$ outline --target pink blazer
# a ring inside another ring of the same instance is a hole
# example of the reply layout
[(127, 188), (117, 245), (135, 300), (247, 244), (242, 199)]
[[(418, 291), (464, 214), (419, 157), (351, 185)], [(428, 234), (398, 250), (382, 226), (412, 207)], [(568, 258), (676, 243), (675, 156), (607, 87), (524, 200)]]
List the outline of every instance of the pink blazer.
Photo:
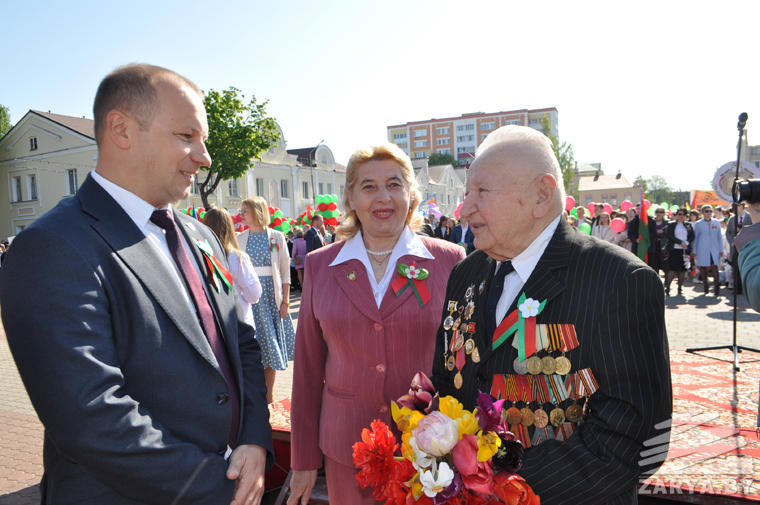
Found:
[(364, 265), (356, 259), (329, 268), (345, 242), (336, 243), (310, 253), (306, 260), (304, 287), (298, 321), (296, 339), (291, 418), (291, 467), (297, 470), (318, 469), (322, 464), (323, 454), (347, 466), (353, 466), (352, 445), (361, 439), (361, 432), (376, 418), (393, 427), (390, 404), (408, 391), (412, 378), (419, 370), (430, 376), (435, 349), (435, 337), (441, 320), (448, 277), (454, 265), (465, 257), (464, 249), (449, 242), (427, 237), (420, 237), (435, 259), (431, 260), (402, 256), (399, 263), (409, 264), (413, 261), (431, 273), (424, 283), (433, 298), (421, 308), (410, 288), (397, 297), (392, 287), (388, 289), (378, 310)]

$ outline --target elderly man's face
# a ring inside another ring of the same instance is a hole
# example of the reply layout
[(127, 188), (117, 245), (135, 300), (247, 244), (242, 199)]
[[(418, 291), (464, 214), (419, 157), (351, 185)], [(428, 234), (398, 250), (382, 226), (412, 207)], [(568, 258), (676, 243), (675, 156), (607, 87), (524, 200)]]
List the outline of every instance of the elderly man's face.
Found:
[(533, 206), (536, 200), (534, 187), (537, 176), (529, 167), (528, 162), (512, 148), (505, 146), (495, 146), (476, 158), (468, 172), (467, 181), (467, 196), (459, 212), (469, 224), (475, 237), (474, 243), (475, 247), (498, 259), (503, 258), (511, 259), (522, 251), (524, 245), (521, 239), (526, 231), (533, 223)]

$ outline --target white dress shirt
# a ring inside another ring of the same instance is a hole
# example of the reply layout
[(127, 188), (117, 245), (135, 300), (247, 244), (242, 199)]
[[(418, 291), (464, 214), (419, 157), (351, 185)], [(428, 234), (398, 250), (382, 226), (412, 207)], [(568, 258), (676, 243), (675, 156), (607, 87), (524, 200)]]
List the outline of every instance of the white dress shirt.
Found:
[(346, 241), (344, 246), (329, 266), (334, 266), (353, 259), (361, 261), (365, 267), (377, 306), (379, 308), (388, 288), (395, 276), (396, 263), (402, 256), (411, 255), (426, 259), (435, 259), (425, 246), (420, 238), (406, 225), (392, 251), (383, 277), (379, 283), (376, 280), (369, 255), (364, 244), (361, 231), (352, 238)]

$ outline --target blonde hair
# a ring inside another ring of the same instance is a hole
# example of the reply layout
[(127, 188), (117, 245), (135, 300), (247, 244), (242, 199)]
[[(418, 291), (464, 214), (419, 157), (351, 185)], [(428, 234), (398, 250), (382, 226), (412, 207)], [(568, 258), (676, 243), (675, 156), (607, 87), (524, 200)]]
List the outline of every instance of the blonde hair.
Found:
[(227, 210), (223, 208), (213, 207), (205, 212), (203, 223), (207, 226), (217, 235), (226, 253), (233, 251), (240, 255), (240, 250), (237, 242), (232, 219)]
[(267, 203), (262, 197), (258, 196), (256, 197), (248, 198), (242, 201), (242, 204), (247, 206), (255, 223), (259, 226), (266, 228), (270, 222), (270, 216)]
[(401, 173), (410, 197), (410, 205), (406, 219), (406, 224), (410, 226), (413, 231), (419, 230), (423, 223), (423, 217), (417, 210), (422, 198), (418, 189), (411, 161), (407, 155), (395, 144), (386, 143), (379, 145), (366, 147), (358, 149), (353, 153), (348, 163), (346, 173), (346, 185), (343, 197), (343, 204), (345, 211), (344, 217), (336, 231), (338, 236), (345, 240), (352, 238), (361, 230), (362, 225), (355, 210), (351, 208), (348, 196), (353, 190), (358, 178), (358, 172), (361, 166), (371, 161), (394, 161), (402, 168)]

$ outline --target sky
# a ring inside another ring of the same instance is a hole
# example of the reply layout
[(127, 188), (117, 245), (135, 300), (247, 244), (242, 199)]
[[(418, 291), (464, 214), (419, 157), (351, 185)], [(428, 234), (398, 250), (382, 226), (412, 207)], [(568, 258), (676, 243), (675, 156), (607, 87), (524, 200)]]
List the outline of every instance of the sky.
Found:
[(181, 2), (157, 0), (124, 2), (39, 0), (32, 11), (24, 2), (5, 2), (3, 27), (4, 57), (0, 63), (0, 103), (10, 109), (13, 124), (31, 109), (92, 118), (92, 103), (99, 81), (114, 68), (135, 61), (165, 66), (188, 77), (204, 90), (237, 87), (247, 96), (269, 101), (266, 112), (281, 125), (288, 148), (313, 147), (323, 139), (343, 165), (356, 148), (387, 141), (386, 126), (468, 113), (557, 107), (560, 139), (573, 145), (576, 162), (601, 163), (605, 174), (623, 173), (629, 180), (663, 175), (673, 189), (709, 189), (717, 167), (736, 159), (737, 119), (741, 112), (748, 112), (747, 134), (750, 145), (760, 145), (760, 67), (757, 30), (760, 8), (758, 0), (713, 2), (675, 1), (587, 1), (428, 0), (312, 0)]

